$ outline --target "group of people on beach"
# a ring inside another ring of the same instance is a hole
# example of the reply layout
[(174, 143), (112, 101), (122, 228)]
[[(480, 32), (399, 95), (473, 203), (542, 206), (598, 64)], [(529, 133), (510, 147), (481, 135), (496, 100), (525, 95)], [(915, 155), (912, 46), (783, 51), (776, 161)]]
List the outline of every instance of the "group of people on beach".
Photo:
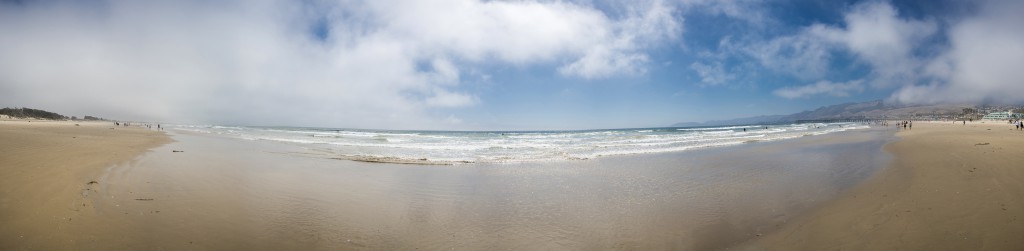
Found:
[[(115, 121), (115, 126), (121, 126), (126, 127), (131, 126), (131, 123), (129, 122), (119, 122)], [(152, 124), (144, 124), (147, 129), (152, 129)], [(159, 124), (157, 124), (157, 129), (160, 131), (162, 131), (162, 126)]]
[[(1024, 120), (1008, 120), (1008, 123), (1013, 124), (1017, 130), (1021, 130), (1024, 131)], [(908, 130), (913, 128), (912, 127), (912, 121), (901, 121), (897, 123), (897, 130), (901, 127)], [(967, 120), (963, 120), (962, 123), (966, 125)], [(962, 121), (956, 121), (953, 123), (957, 122), (961, 122)]]
[(897, 123), (897, 129), (898, 129), (902, 126), (903, 129), (907, 130), (912, 129), (912, 121), (902, 121)]

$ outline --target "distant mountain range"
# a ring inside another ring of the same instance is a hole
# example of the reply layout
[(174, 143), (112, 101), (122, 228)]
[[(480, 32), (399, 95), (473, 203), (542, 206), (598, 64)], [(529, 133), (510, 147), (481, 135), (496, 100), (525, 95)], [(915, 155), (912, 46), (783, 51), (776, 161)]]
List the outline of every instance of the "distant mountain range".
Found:
[(822, 107), (814, 110), (787, 115), (771, 115), (722, 120), (714, 120), (701, 123), (697, 122), (676, 123), (671, 126), (676, 127), (707, 126), (755, 124), (791, 123), (802, 120), (856, 119), (902, 119), (919, 118), (925, 116), (951, 116), (963, 114), (965, 108), (977, 109), (977, 105), (969, 105), (965, 104), (957, 105), (893, 105), (887, 104), (880, 100), (859, 103), (847, 103)]

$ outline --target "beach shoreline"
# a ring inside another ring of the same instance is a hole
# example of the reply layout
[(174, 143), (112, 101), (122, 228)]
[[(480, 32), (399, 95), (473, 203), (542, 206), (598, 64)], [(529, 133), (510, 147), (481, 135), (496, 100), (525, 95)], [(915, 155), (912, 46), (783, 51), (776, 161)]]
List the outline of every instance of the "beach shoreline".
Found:
[(711, 249), (769, 250), (792, 249), (1006, 249), (1024, 245), (1014, 237), (1024, 232), (1018, 224), (1021, 217), (1021, 171), (1011, 168), (1022, 152), (1011, 147), (1024, 141), (1024, 132), (1008, 131), (1012, 126), (995, 123), (961, 125), (950, 122), (916, 122), (914, 129), (896, 131), (895, 126), (675, 153), (621, 156), (574, 161), (436, 166), (360, 162), (325, 158), (300, 145), (118, 127), (102, 122), (44, 121), (0, 121), (0, 150), (4, 150), (0, 220), (11, 223), (0, 226), (0, 249), (314, 249), (319, 248), (446, 249), (450, 248), (481, 249), (512, 248), (543, 249), (585, 248), (706, 250)]
[[(873, 128), (818, 136), (660, 154), (613, 156), (587, 160), (511, 163), (482, 163), (448, 166), (433, 166), (361, 162), (324, 158), (303, 145), (169, 131), (175, 142), (160, 146), (131, 161), (113, 165), (96, 176), (95, 195), (88, 198), (95, 205), (96, 231), (66, 240), (91, 249), (419, 249), (571, 249), (575, 248), (616, 249), (712, 249), (731, 245), (768, 231), (866, 178), (886, 160), (881, 148), (891, 133)], [(841, 153), (854, 153), (855, 159)]]
[(833, 201), (794, 220), (778, 230), (732, 248), (737, 250), (1014, 250), (1024, 246), (1024, 223), (1024, 168), (1020, 168), (1024, 155), (1024, 133), (1005, 123), (947, 122), (915, 122), (912, 130), (901, 129), (896, 135), (899, 139), (885, 146), (886, 151), (895, 156), (891, 163), (864, 182)]
[(101, 184), (96, 179), (111, 166), (120, 163), (129, 162), (153, 148), (173, 141), (166, 134), (139, 127), (117, 127), (111, 122), (31, 120), (27, 119), (6, 119), (0, 122), (0, 216), (0, 250), (38, 249), (42, 250), (77, 249), (89, 246), (88, 242), (112, 229), (104, 227), (107, 220), (96, 216), (93, 198), (96, 194), (94, 188)]

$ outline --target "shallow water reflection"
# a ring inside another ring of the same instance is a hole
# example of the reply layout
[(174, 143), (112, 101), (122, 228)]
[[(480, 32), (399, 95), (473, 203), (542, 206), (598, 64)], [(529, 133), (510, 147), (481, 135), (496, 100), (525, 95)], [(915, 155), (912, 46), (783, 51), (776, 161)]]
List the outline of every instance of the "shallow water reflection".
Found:
[[(178, 142), (161, 147), (134, 163), (110, 169), (100, 212), (123, 220), (121, 244), (136, 248), (285, 249), (517, 249), (538, 250), (561, 249), (718, 249), (769, 231), (799, 213), (829, 199), (869, 175), (888, 159), (881, 149), (891, 133), (875, 130), (863, 130), (777, 142), (744, 144), (740, 146), (667, 154), (623, 156), (590, 160), (508, 164), (475, 164), (448, 166), (427, 166), (367, 163), (306, 157), (303, 146), (182, 134), (174, 135)], [(142, 193), (153, 201), (132, 200)], [(182, 153), (171, 153), (172, 149), (186, 150)]]

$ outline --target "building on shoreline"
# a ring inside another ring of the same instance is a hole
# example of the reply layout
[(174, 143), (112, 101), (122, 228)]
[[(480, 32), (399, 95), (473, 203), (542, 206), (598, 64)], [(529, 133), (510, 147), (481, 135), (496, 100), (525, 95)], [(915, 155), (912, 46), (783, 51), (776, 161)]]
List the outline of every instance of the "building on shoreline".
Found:
[(993, 112), (986, 115), (981, 119), (986, 120), (1015, 120), (1023, 118), (1021, 113), (1015, 113), (1011, 110), (1008, 111), (1004, 112)]

